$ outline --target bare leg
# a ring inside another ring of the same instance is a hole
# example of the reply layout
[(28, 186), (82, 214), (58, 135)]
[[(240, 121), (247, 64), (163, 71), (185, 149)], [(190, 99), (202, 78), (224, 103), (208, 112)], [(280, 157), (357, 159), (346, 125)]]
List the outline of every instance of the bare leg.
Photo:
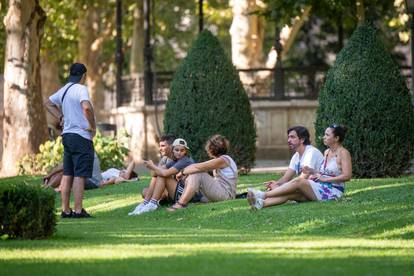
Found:
[(62, 178), (63, 172), (59, 173), (57, 173), (50, 177), (49, 181), (48, 179), (47, 187), (58, 188), (61, 182)]
[[(155, 188), (157, 180), (157, 177), (152, 177), (149, 185), (148, 188), (144, 189), (142, 195), (145, 200), (149, 201), (153, 195)], [(145, 190), (145, 195), (144, 193)]]
[(63, 212), (68, 213), (70, 212), (70, 196), (72, 185), (73, 180), (73, 176), (71, 176), (63, 175), (60, 186), (61, 190), (61, 192), (62, 208)]
[(283, 204), (287, 202), (289, 200), (293, 200), (304, 201), (304, 198), (302, 194), (298, 193), (295, 193), (291, 194), (283, 196), (279, 196), (268, 198), (267, 197), (264, 201), (263, 207), (267, 207), (277, 205)]
[(76, 213), (81, 213), (82, 209), (82, 204), (84, 188), (86, 178), (84, 177), (74, 177), (73, 185), (74, 201), (74, 209)]
[(182, 195), (180, 198), (179, 203), (184, 205), (188, 203), (193, 197), (200, 188), (200, 180), (201, 174), (192, 174), (188, 176), (186, 180), (186, 184)]
[(163, 178), (165, 177), (157, 177), (157, 179), (153, 194), (152, 194), (151, 198), (159, 201), (161, 199), (165, 189), (167, 189), (169, 196), (173, 198), (177, 184), (177, 183), (178, 182), (170, 177)]
[(313, 200), (313, 201), (317, 200), (312, 188), (307, 180), (302, 178), (297, 178), (288, 182), (281, 186), (277, 187), (272, 190), (265, 193), (265, 199), (267, 198), (284, 196), (292, 194), (297, 192), (298, 190), (302, 194), (309, 200)]
[(131, 179), (131, 175), (135, 166), (135, 162), (133, 160), (128, 166), (125, 173), (125, 177), (124, 178), (128, 180)]

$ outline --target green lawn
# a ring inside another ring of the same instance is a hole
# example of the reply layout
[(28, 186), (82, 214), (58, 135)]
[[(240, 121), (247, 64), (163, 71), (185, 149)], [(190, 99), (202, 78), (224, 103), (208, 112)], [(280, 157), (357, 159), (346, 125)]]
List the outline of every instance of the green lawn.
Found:
[[(0, 241), (0, 275), (111, 275), (115, 274), (126, 275), (190, 274), (201, 275), (213, 274), (244, 275), (264, 274), (283, 275), (323, 274), (328, 275), (414, 275), (414, 177), (391, 179), (353, 180), (347, 187), (346, 197), (338, 202), (320, 202), (286, 205), (269, 208), (253, 213), (249, 211), (246, 200), (238, 200), (213, 204), (195, 205), (175, 213), (168, 213), (163, 209), (156, 212), (130, 218), (126, 215), (141, 199), (138, 193), (150, 180), (144, 176), (141, 181), (85, 192), (85, 208), (96, 217), (92, 219), (76, 220), (72, 219), (58, 220), (57, 231), (53, 237), (47, 240), (12, 240)], [(261, 174), (240, 177), (239, 192), (271, 178), (270, 174)], [(40, 182), (39, 178), (19, 177), (11, 181)]]

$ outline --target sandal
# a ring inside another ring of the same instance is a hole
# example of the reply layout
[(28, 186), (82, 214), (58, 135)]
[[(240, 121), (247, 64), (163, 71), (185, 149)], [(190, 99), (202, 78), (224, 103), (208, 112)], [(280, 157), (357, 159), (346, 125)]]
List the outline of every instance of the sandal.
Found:
[(180, 209), (184, 209), (188, 207), (188, 204), (183, 204), (179, 202), (177, 202), (170, 207), (166, 209), (169, 212), (174, 212)]

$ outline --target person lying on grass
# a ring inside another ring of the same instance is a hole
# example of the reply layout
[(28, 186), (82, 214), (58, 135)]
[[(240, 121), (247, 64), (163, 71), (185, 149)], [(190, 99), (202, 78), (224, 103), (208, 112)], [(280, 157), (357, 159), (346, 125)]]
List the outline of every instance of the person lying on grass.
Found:
[(352, 176), (352, 163), (349, 151), (343, 147), (342, 143), (344, 139), (347, 130), (345, 126), (333, 124), (326, 129), (323, 139), (324, 144), (328, 147), (324, 154), (324, 159), (318, 171), (305, 166), (303, 169), (305, 174), (310, 174), (308, 179), (298, 177), (283, 185), (266, 192), (261, 191), (250, 188), (248, 189), (247, 200), (253, 210), (255, 210), (270, 206), (283, 204), (289, 200), (293, 200), (301, 202), (308, 201), (315, 201), (336, 200), (343, 196), (345, 188), (345, 182), (350, 180)]
[[(133, 171), (135, 164), (134, 162), (131, 162), (125, 170), (121, 170), (113, 168), (111, 168), (101, 173), (100, 166), (100, 161), (96, 153), (94, 153), (94, 159), (93, 164), (92, 177), (86, 179), (85, 185), (85, 189), (92, 189), (101, 188), (107, 185), (113, 184), (117, 184), (123, 182), (132, 180), (137, 179), (137, 174)], [(60, 185), (63, 174), (63, 162), (54, 168), (50, 173), (43, 178), (43, 188), (53, 188), (56, 192), (60, 192)]]
[[(208, 155), (211, 160), (205, 162), (193, 164), (187, 167), (178, 174), (176, 178), (185, 178), (185, 187), (182, 195), (176, 203), (166, 210), (170, 211), (185, 208), (190, 201), (198, 192), (202, 195), (200, 202), (214, 202), (234, 199), (236, 194), (236, 188), (238, 175), (236, 163), (234, 161), (227, 153), (229, 149), (229, 141), (224, 137), (218, 134), (216, 134), (209, 138), (206, 144), (205, 149)], [(214, 178), (208, 172), (213, 171)]]
[(153, 171), (156, 176), (156, 184), (151, 195), (147, 190), (147, 196), (151, 198), (149, 202), (145, 200), (141, 203), (131, 212), (127, 215), (140, 215), (140, 214), (157, 210), (159, 206), (159, 201), (162, 199), (164, 191), (167, 190), (169, 197), (173, 200), (176, 196), (178, 180), (176, 179), (175, 175), (188, 166), (194, 163), (193, 159), (189, 155), (189, 148), (186, 141), (181, 138), (176, 138), (173, 143), (173, 152), (174, 160), (166, 164), (165, 168), (157, 166), (151, 161), (144, 161), (145, 166), (152, 171)]
[(135, 167), (135, 162), (133, 161), (131, 162), (130, 162), (126, 169), (121, 170), (115, 168), (111, 168), (103, 172), (102, 173), (102, 180), (98, 186), (98, 187), (102, 188), (107, 185), (118, 184), (124, 182), (136, 180), (138, 180), (137, 174), (133, 171)]

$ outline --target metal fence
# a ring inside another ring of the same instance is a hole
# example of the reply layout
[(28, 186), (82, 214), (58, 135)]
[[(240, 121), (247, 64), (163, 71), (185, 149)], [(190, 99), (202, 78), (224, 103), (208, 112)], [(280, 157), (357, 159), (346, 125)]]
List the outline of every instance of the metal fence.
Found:
[[(283, 83), (279, 84), (279, 90), (275, 85), (274, 69), (265, 68), (243, 69), (237, 70), (245, 90), (250, 100), (266, 100), (275, 101), (297, 99), (317, 99), (319, 91), (323, 84), (326, 72), (329, 68), (325, 66), (308, 66), (306, 67), (286, 67), (282, 69), (283, 78)], [(132, 105), (136, 102), (143, 101), (144, 93), (144, 80), (141, 74), (123, 76), (123, 90), (122, 105)], [(161, 71), (154, 73), (153, 94), (153, 101), (157, 103), (162, 103), (166, 102), (168, 97), (174, 71)], [(399, 68), (407, 81), (407, 86), (411, 88), (411, 67), (407, 66), (403, 66)], [(280, 89), (281, 85), (284, 89)]]

